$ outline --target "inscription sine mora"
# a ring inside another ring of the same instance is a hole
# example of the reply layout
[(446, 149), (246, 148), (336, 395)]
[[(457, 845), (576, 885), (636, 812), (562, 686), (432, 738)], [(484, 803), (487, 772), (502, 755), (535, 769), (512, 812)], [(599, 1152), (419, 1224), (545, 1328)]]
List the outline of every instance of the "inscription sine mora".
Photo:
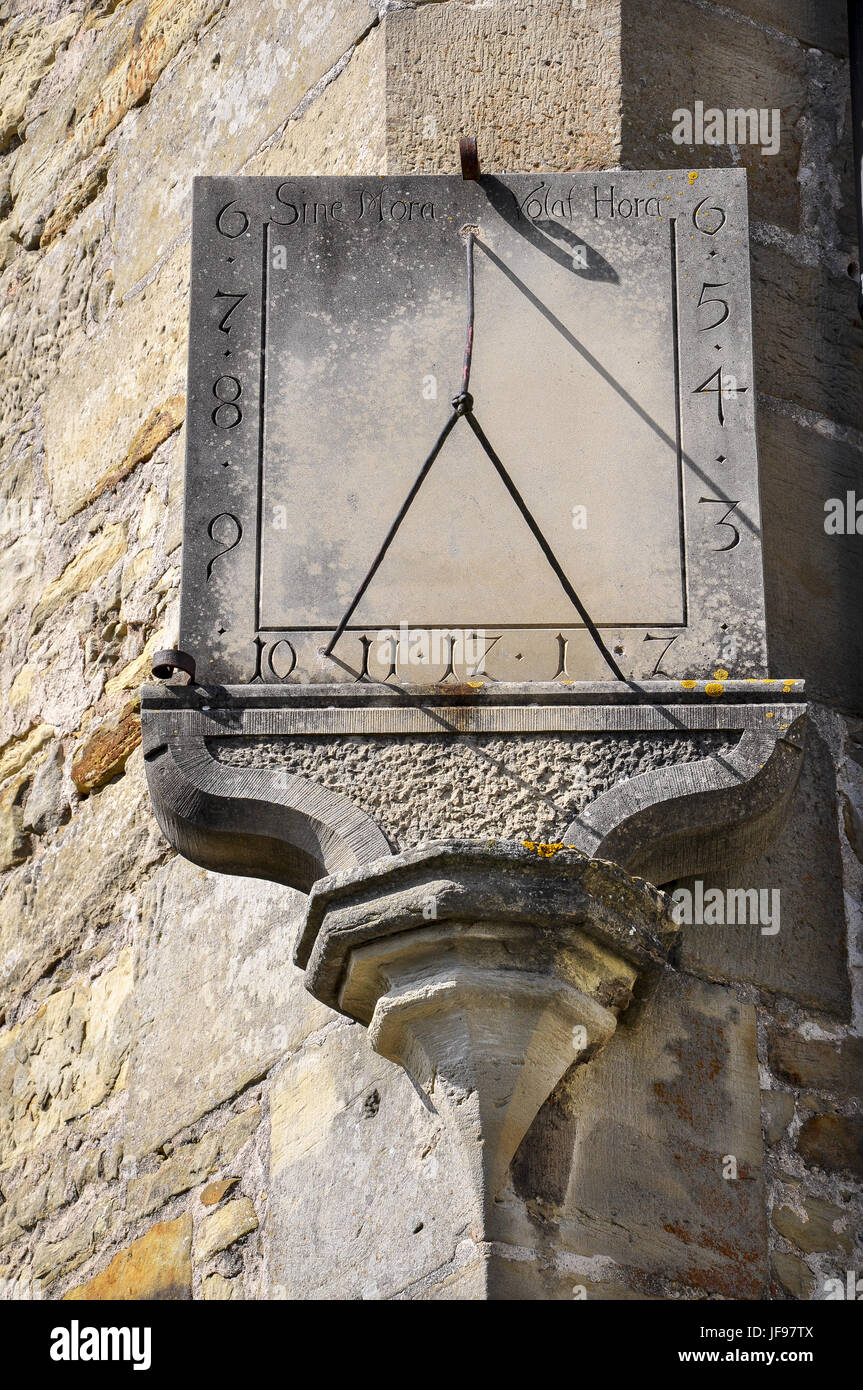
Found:
[(363, 187), (349, 197), (323, 200), (310, 200), (298, 199), (295, 193), (289, 192), (285, 184), (277, 190), (276, 199), (283, 210), (277, 225), (289, 227), (317, 226), (337, 223), (396, 224), (433, 221), (437, 218), (432, 200), (412, 198), (399, 191), (384, 186), (376, 190)]

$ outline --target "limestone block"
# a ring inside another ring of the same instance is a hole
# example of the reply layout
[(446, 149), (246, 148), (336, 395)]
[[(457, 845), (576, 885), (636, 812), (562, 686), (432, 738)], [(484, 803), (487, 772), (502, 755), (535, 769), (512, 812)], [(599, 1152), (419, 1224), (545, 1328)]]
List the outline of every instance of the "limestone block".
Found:
[[(802, 773), (792, 806), (790, 820), (774, 846), (764, 855), (733, 870), (702, 875), (705, 894), (711, 888), (767, 891), (767, 904), (773, 904), (775, 891), (779, 891), (778, 933), (763, 932), (759, 923), (690, 925), (683, 928), (680, 958), (684, 968), (717, 980), (739, 979), (847, 1017), (850, 1000), (845, 948), (845, 908), (835, 812), (835, 776), (830, 752), (815, 728), (809, 732)], [(695, 879), (687, 878), (677, 885), (694, 891)]]
[[(803, 426), (771, 409), (760, 411), (759, 434), (766, 605), (773, 670), (795, 672), (805, 679), (810, 697), (854, 709), (860, 702), (863, 662), (863, 627), (857, 619), (863, 605), (863, 549), (858, 535), (830, 535), (825, 532), (825, 503), (832, 498), (845, 499), (847, 491), (858, 491), (863, 458), (850, 444)], [(783, 351), (774, 344), (771, 352)]]
[(853, 1096), (863, 1100), (863, 1039), (851, 1037), (838, 1041), (805, 1038), (795, 1032), (775, 1032), (769, 1038), (769, 1055), (770, 1067), (793, 1086), (838, 1092), (844, 1096)]
[[(165, 851), (145, 799), (142, 757), (137, 750), (127, 764), (124, 776), (79, 807), (68, 824), (61, 828), (41, 860), (38, 878), (28, 881), (25, 870), (13, 871), (0, 900), (0, 984), (4, 996), (30, 988), (52, 965), (56, 967), (50, 986), (55, 989), (86, 961), (98, 960), (112, 945), (109, 929), (124, 920), (130, 907), (124, 896)], [(75, 962), (65, 960), (74, 945), (90, 935), (88, 946)]]
[[(625, 1015), (611, 1044), (588, 1067), (578, 1067), (539, 1114), (514, 1164), (512, 1190), (523, 1200), (555, 1212), (560, 1250), (609, 1259), (610, 1281), (636, 1285), (652, 1274), (679, 1281), (705, 1293), (746, 1300), (764, 1296), (767, 1248), (754, 1010), (725, 988), (667, 973), (639, 1016)], [(517, 1219), (511, 1202), (500, 1213), (502, 1238), (528, 1243), (531, 1223)], [(724, 1178), (730, 1156), (735, 1160), (737, 1178)]]
[(839, 54), (846, 54), (848, 47), (847, 0), (782, 0), (781, 5), (772, 0), (727, 0), (728, 6), (761, 25), (780, 30), (804, 43)]
[(0, 1043), (0, 1167), (5, 1167), (45, 1142), (52, 1132), (100, 1105), (117, 1088), (122, 1088), (121, 1068), (129, 1045), (125, 1007), (132, 983), (132, 954), (127, 947), (114, 968), (97, 977), (91, 984), (80, 984), (52, 995), (36, 1014), (5, 1032)]
[(771, 1257), (772, 1272), (782, 1287), (794, 1300), (810, 1301), (816, 1289), (816, 1279), (803, 1260), (792, 1254), (776, 1251)]
[(209, 0), (138, 0), (119, 8), (102, 29), (85, 62), (44, 113), (26, 127), (26, 138), (13, 168), (12, 186), (17, 230), (25, 242), (37, 240), (62, 188), (78, 164), (98, 149), (131, 109), (146, 99), (158, 77), (183, 44), (193, 37), (213, 9)]
[(259, 1223), (253, 1204), (249, 1198), (241, 1197), (230, 1201), (205, 1217), (197, 1229), (195, 1241), (195, 1262), (203, 1263), (219, 1252), (226, 1249), (247, 1234), (257, 1229)]
[(805, 1221), (791, 1207), (781, 1207), (773, 1213), (773, 1224), (778, 1232), (805, 1253), (840, 1251), (850, 1254), (855, 1246), (852, 1237), (848, 1232), (835, 1230), (837, 1225), (846, 1223), (843, 1211), (831, 1203), (815, 1198), (809, 1198), (804, 1201)]
[[(210, 873), (176, 858), (150, 878), (141, 903), (145, 927), (137, 966), (135, 1044), (130, 1079), (127, 1152), (143, 1153), (174, 1134), (265, 1073), (277, 1058), (300, 1045), (307, 1035), (333, 1016), (304, 992), (301, 975), (290, 963), (296, 908), (300, 895), (274, 884)], [(176, 1051), (176, 1037), (186, 1039), (181, 1054)]]
[(85, 739), (83, 745), (75, 753), (71, 768), (71, 776), (80, 793), (87, 794), (98, 790), (123, 772), (127, 761), (141, 740), (140, 720), (137, 699), (133, 699), (118, 712), (105, 721)]
[[(57, 365), (62, 353), (81, 341), (94, 311), (96, 267), (104, 232), (104, 214), (99, 202), (78, 219), (73, 227), (41, 254), (19, 255), (4, 277), (4, 292), (0, 299), (0, 351), (5, 369), (0, 377), (0, 447), (14, 433), (17, 423), (30, 412), (45, 389), (57, 383)], [(80, 395), (69, 404), (76, 415), (81, 404)], [(110, 364), (115, 372), (118, 358)], [(122, 355), (129, 355), (127, 342)]]
[(190, 1216), (185, 1215), (173, 1221), (156, 1224), (145, 1235), (117, 1254), (104, 1271), (66, 1293), (63, 1299), (72, 1301), (145, 1300), (176, 1300), (191, 1299), (191, 1266), (190, 1255), (192, 1222)]
[[(475, 1260), (478, 1252), (469, 1232), (477, 1214), (463, 1179), (460, 1159), (438, 1116), (426, 1107), (402, 1070), (372, 1053), (365, 1030), (349, 1026), (330, 1030), (290, 1058), (274, 1079), (271, 1092), (269, 1205), (264, 1230), (270, 1253), (270, 1285), (273, 1298), (355, 1300), (393, 1297), (451, 1263), (455, 1246), (466, 1237)], [(471, 1229), (479, 1238), (479, 1223)]]
[(36, 581), (40, 571), (43, 554), (43, 544), (39, 536), (26, 534), (17, 538), (9, 545), (0, 550), (0, 621), (4, 622), (15, 610), (29, 605), (35, 598), (38, 590)]
[[(795, 230), (799, 220), (798, 168), (800, 153), (799, 120), (807, 101), (805, 52), (768, 30), (742, 23), (722, 7), (701, 8), (682, 0), (639, 0), (639, 4), (626, 6), (621, 32), (621, 82), (618, 94), (622, 103), (621, 164), (636, 168), (697, 168), (741, 163), (749, 173), (750, 214)], [(736, 152), (728, 145), (684, 145), (672, 141), (674, 110), (684, 108), (693, 111), (695, 99), (702, 99), (706, 108), (781, 110), (781, 147), (775, 155), (763, 156), (759, 145), (741, 143)]]
[(779, 1143), (785, 1134), (795, 1112), (794, 1095), (783, 1091), (770, 1090), (761, 1092), (764, 1132), (768, 1144), (773, 1145)]
[(117, 253), (115, 272), (117, 293), (122, 299), (189, 226), (191, 175), (235, 172), (283, 123), (307, 93), (368, 29), (374, 16), (366, 0), (329, 0), (311, 7), (298, 0), (262, 0), (254, 5), (230, 5), (218, 24), (201, 37), (186, 61), (172, 71), (170, 82), (158, 83), (128, 134), (124, 125), (117, 168), (115, 220)]
[[(129, 1179), (126, 1191), (128, 1209), (138, 1215), (147, 1215), (175, 1196), (190, 1189), (218, 1168), (231, 1164), (255, 1132), (261, 1120), (260, 1107), (253, 1106), (228, 1119), (222, 1127), (207, 1130), (197, 1142), (180, 1145), (156, 1171)], [(229, 1178), (226, 1182), (207, 1184), (202, 1197), (215, 1188), (229, 1190), (238, 1180)]]
[(68, 817), (69, 805), (63, 782), (63, 755), (61, 747), (57, 746), (51, 750), (35, 772), (23, 806), (23, 828), (42, 835), (56, 828)]
[(162, 269), (158, 277), (114, 314), (99, 334), (71, 347), (63, 359), (62, 371), (48, 389), (45, 400), (45, 432), (46, 464), (53, 506), (60, 520), (67, 520), (106, 490), (115, 486), (138, 465), (150, 458), (158, 446), (182, 425), (185, 407), (184, 395), (188, 266), (188, 247), (181, 247)]
[(221, 1181), (208, 1184), (201, 1194), (201, 1201), (206, 1207), (217, 1205), (236, 1185), (239, 1179), (233, 1178), (228, 1178)]
[(546, 4), (546, 0), (508, 0), (488, 6), (425, 5), (418, 9), (394, 10), (387, 15), (387, 172), (452, 173), (458, 170), (458, 136), (467, 133), (478, 134), (481, 165), (488, 171), (566, 170), (615, 167), (620, 161), (620, 6), (617, 0), (593, 0), (584, 7)]
[(0, 747), (0, 783), (20, 772), (27, 764), (54, 736), (54, 728), (47, 724), (40, 724), (23, 735), (12, 738)]
[(859, 430), (863, 427), (863, 408), (858, 387), (863, 365), (863, 326), (857, 313), (857, 291), (850, 276), (833, 274), (826, 264), (802, 265), (776, 246), (752, 243), (753, 321), (758, 388), (767, 394), (794, 403)]
[(55, 612), (76, 597), (87, 592), (99, 579), (110, 571), (118, 559), (124, 554), (126, 546), (125, 526), (121, 523), (115, 523), (106, 527), (84, 546), (58, 577), (47, 585), (31, 617), (30, 628), (31, 635), (36, 633)]
[(863, 1178), (863, 1118), (856, 1116), (849, 1117), (833, 1114), (815, 1115), (804, 1124), (798, 1137), (798, 1149), (804, 1160), (830, 1173), (848, 1174), (856, 1178)]
[(7, 19), (0, 41), (0, 153), (5, 152), (17, 132), (29, 101), (45, 74), (53, 64), (58, 48), (69, 41), (81, 22), (79, 14), (67, 14), (47, 24), (43, 15), (37, 12), (21, 14)]
[(379, 25), (357, 47), (344, 68), (317, 96), (303, 101), (282, 132), (272, 140), (244, 166), (243, 172), (250, 175), (307, 174), (375, 174), (386, 172), (385, 112), (386, 108), (386, 25)]

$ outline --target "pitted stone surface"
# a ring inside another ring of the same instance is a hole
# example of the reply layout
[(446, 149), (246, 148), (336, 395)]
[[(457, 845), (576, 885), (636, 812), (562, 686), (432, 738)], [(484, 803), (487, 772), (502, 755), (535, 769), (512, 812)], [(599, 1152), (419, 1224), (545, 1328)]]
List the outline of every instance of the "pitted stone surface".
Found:
[(335, 740), (315, 738), (268, 739), (236, 738), (206, 740), (216, 760), (231, 766), (278, 766), (343, 794), (375, 819), (389, 839), (402, 849), (428, 839), (493, 837), (503, 839), (554, 838), (594, 797), (617, 782), (658, 767), (693, 761), (733, 748), (735, 740), (721, 734), (701, 734), (695, 737), (611, 738), (516, 736), (349, 738)]

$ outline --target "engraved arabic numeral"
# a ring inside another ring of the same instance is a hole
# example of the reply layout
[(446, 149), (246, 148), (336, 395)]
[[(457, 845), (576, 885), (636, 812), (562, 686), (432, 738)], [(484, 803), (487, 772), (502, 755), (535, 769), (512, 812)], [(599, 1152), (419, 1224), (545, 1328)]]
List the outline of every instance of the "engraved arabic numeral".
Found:
[(219, 330), (227, 335), (230, 334), (232, 326), (229, 321), (231, 317), (242, 301), (248, 296), (248, 292), (240, 293), (232, 293), (221, 291), (216, 291), (213, 298), (223, 298), (231, 299), (235, 301), (226, 311), (219, 324)]
[[(727, 219), (724, 209), (719, 206), (707, 207), (702, 215), (702, 211), (709, 202), (709, 198), (705, 198), (699, 202), (693, 212), (693, 225), (702, 233), (711, 236), (716, 235), (724, 225)], [(718, 215), (719, 220), (716, 226), (709, 225), (708, 218), (712, 221), (716, 219), (713, 215)]]
[[(723, 406), (724, 396), (728, 394), (741, 394), (747, 391), (748, 387), (731, 386), (727, 382), (732, 379), (724, 377), (721, 365), (698, 387), (693, 390), (693, 394), (706, 393), (713, 393), (717, 395), (718, 420), (720, 425), (724, 427), (725, 423), (725, 414)], [(716, 382), (715, 386), (710, 384)]]
[(706, 282), (702, 286), (701, 295), (698, 302), (697, 308), (712, 304), (720, 304), (724, 307), (721, 316), (711, 323), (703, 325), (699, 331), (704, 332), (711, 331), (727, 321), (730, 315), (729, 301), (719, 297), (704, 297), (707, 289), (726, 287), (729, 282), (710, 283)]
[(650, 674), (651, 678), (658, 675), (669, 675), (660, 671), (660, 667), (663, 660), (670, 647), (678, 638), (681, 634), (675, 634), (668, 639), (663, 635), (652, 635), (648, 633), (644, 636), (643, 641), (664, 641), (665, 645), (662, 650)]
[[(221, 209), (216, 219), (216, 228), (221, 235), (229, 239), (235, 239), (243, 235), (249, 227), (249, 219), (246, 213), (239, 209), (234, 207), (234, 199)], [(242, 219), (242, 224), (237, 228), (237, 219)]]
[(709, 498), (701, 497), (698, 503), (709, 503), (727, 506), (728, 510), (723, 515), (721, 519), (714, 524), (718, 526), (723, 526), (733, 531), (733, 539), (725, 545), (713, 547), (714, 552), (718, 553), (730, 550), (738, 545), (740, 541), (740, 533), (735, 524), (727, 519), (739, 504), (739, 500)]
[(224, 375), (218, 378), (213, 387), (213, 394), (219, 403), (212, 411), (213, 422), (220, 428), (229, 429), (236, 427), (242, 419), (242, 410), (236, 403), (242, 392), (242, 387), (236, 377)]
[[(223, 547), (214, 554), (207, 564), (206, 574), (207, 582), (210, 580), (215, 562), (235, 548), (239, 544), (243, 533), (242, 526), (238, 518), (231, 513), (223, 512), (212, 518), (207, 527), (207, 531), (209, 538)], [(216, 534), (216, 527), (218, 522), (224, 522), (228, 525), (220, 527), (221, 535)]]

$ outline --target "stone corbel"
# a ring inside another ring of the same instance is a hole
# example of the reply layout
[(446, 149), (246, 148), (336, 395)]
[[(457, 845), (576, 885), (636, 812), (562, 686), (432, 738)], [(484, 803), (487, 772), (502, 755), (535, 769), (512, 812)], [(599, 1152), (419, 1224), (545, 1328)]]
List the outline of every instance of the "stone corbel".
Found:
[(320, 1000), (366, 1026), (377, 1053), (402, 1066), (455, 1134), (485, 1231), (514, 1154), (544, 1101), (572, 1063), (588, 1061), (609, 1041), (641, 975), (662, 969), (679, 930), (668, 914), (666, 896), (616, 867), (563, 848), (549, 857), (516, 843), (431, 842), (324, 881), (313, 888), (295, 959), (306, 971), (307, 988)]
[[(376, 686), (338, 687), (149, 688), (141, 696), (144, 752), (153, 807), (166, 839), (186, 857), (211, 869), (272, 879), (310, 894), (295, 958), (316, 998), (366, 1027), (374, 1050), (403, 1067), (457, 1137), (484, 1231), (514, 1154), (544, 1101), (573, 1062), (587, 1062), (609, 1042), (640, 978), (664, 970), (678, 932), (658, 885), (692, 873), (732, 867), (767, 850), (788, 815), (803, 756), (806, 707), (785, 697), (803, 693), (800, 682), (729, 682), (717, 691), (691, 682), (655, 682), (645, 686), (560, 686), (414, 691)], [(233, 766), (215, 752), (236, 739), (273, 749), (295, 737), (322, 739), (324, 749), (340, 738), (435, 734), (512, 733), (641, 739), (709, 734), (714, 740), (708, 756), (658, 767), (605, 789), (548, 845), (453, 840), (397, 850), (372, 817), (344, 795), (276, 765)]]

